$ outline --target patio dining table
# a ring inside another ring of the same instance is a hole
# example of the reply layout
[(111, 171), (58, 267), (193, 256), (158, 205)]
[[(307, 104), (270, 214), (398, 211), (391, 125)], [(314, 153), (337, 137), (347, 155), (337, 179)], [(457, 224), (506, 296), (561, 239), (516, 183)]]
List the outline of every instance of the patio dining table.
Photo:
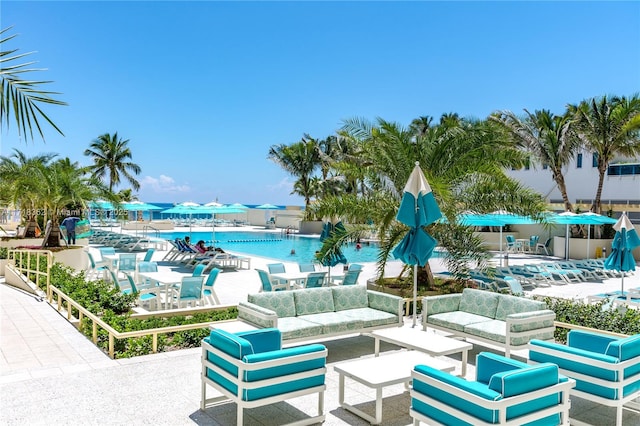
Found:
[(289, 289), (294, 288), (295, 285), (302, 285), (306, 280), (311, 272), (287, 272), (281, 273), (271, 274), (271, 277), (280, 281), (286, 282), (289, 288)]
[(173, 287), (180, 284), (182, 281), (183, 277), (188, 276), (187, 275), (173, 271), (159, 271), (155, 272), (140, 272), (139, 276), (143, 278), (149, 279), (150, 281), (158, 283), (159, 286), (164, 286), (165, 300), (164, 304), (166, 309), (170, 308), (170, 303), (172, 299), (169, 293), (173, 291)]

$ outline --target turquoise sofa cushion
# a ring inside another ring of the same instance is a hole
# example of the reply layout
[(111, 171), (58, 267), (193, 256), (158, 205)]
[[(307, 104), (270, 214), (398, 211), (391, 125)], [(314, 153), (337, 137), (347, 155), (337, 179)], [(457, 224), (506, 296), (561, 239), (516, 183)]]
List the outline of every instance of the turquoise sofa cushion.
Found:
[[(251, 343), (247, 340), (234, 334), (218, 329), (213, 329), (208, 337), (204, 339), (207, 343), (226, 354), (239, 360), (250, 354), (254, 353)], [(207, 360), (214, 364), (233, 376), (238, 376), (238, 371), (237, 367), (211, 352), (207, 352)], [(237, 395), (238, 389), (236, 385), (221, 375), (210, 369), (207, 369), (207, 377), (219, 384), (231, 392)]]
[(498, 305), (496, 310), (495, 319), (504, 321), (508, 315), (513, 314), (536, 311), (545, 309), (546, 307), (545, 303), (524, 298), (508, 295), (501, 295), (499, 298)]
[[(453, 406), (486, 422), (494, 423), (498, 421), (498, 415), (497, 411), (488, 409), (470, 402), (460, 397), (452, 395), (439, 387), (428, 384), (417, 379), (412, 382), (414, 390), (429, 396), (448, 405)], [(469, 382), (456, 376), (446, 373), (425, 365), (418, 365), (414, 367), (415, 371), (426, 375), (444, 383), (451, 385), (488, 400), (493, 401), (499, 400), (503, 397), (499, 393), (487, 388), (484, 384), (476, 382)], [(413, 398), (412, 403), (413, 409), (433, 419), (442, 424), (453, 426), (474, 426), (447, 413)]]
[[(558, 369), (557, 365), (547, 363), (498, 373), (494, 374), (490, 380), (489, 384), (489, 388), (501, 394), (505, 398), (524, 394), (558, 384), (559, 380)], [(557, 405), (560, 401), (560, 394), (554, 394), (545, 396), (512, 406), (507, 409), (507, 420)], [(556, 425), (560, 423), (560, 418), (559, 414), (554, 414), (536, 421), (527, 423), (526, 426), (551, 425)]]
[(265, 292), (254, 294), (249, 294), (247, 300), (249, 302), (262, 307), (273, 311), (277, 314), (278, 318), (289, 317), (296, 317), (296, 310), (294, 296), (290, 291), (276, 291), (274, 292)]
[[(553, 349), (562, 353), (572, 354), (583, 357), (587, 360), (592, 359), (610, 363), (613, 365), (619, 361), (616, 358), (606, 355), (564, 345), (556, 343), (534, 339), (530, 341), (529, 360), (541, 363), (547, 362), (555, 364), (560, 368), (564, 370), (571, 371), (606, 380), (613, 381), (616, 379), (616, 373), (608, 369), (596, 367), (586, 362), (576, 361), (570, 360), (561, 355), (550, 354), (546, 354), (536, 351), (536, 346)], [(576, 385), (575, 389), (588, 393), (610, 399), (617, 399), (617, 394), (615, 390), (611, 388), (594, 384), (588, 381), (576, 379)]]
[[(325, 374), (323, 370), (316, 375), (306, 378), (293, 380), (275, 385), (269, 385), (254, 389), (249, 389), (244, 391), (243, 400), (247, 401), (251, 401), (318, 386), (324, 385), (325, 379)], [(326, 357), (319, 358), (276, 366), (252, 371), (246, 371), (244, 379), (247, 382), (252, 382), (285, 376), (302, 372), (323, 368), (326, 362)], [(323, 351), (325, 350), (325, 346), (318, 344), (312, 344), (303, 346), (288, 348), (276, 351), (258, 354), (250, 354), (244, 357), (243, 361), (248, 364), (280, 359), (285, 359), (289, 357)]]
[(298, 316), (312, 314), (330, 312), (334, 312), (335, 310), (332, 288), (315, 288), (313, 289), (307, 289), (291, 291), (294, 297), (296, 308), (296, 312)]
[(613, 340), (608, 345), (604, 354), (616, 357), (621, 361), (625, 361), (633, 358), (640, 357), (640, 335), (636, 335), (625, 338)]
[(587, 331), (575, 330), (571, 330), (567, 336), (567, 345), (571, 347), (585, 350), (590, 352), (594, 352), (602, 354), (605, 354), (609, 344), (610, 343), (618, 339), (616, 337)]
[(341, 311), (349, 309), (364, 308), (368, 308), (369, 305), (366, 287), (362, 285), (357, 285), (353, 286), (336, 286), (331, 288), (335, 310), (336, 311)]
[(500, 295), (496, 293), (473, 289), (465, 288), (463, 291), (460, 301), (459, 310), (462, 311), (494, 319), (495, 317)]

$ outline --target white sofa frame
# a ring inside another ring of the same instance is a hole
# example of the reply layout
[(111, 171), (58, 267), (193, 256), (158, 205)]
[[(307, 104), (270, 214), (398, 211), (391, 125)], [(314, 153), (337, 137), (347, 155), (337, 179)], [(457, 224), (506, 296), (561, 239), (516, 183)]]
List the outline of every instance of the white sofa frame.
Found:
[[(623, 379), (625, 369), (638, 363), (638, 359), (634, 358), (614, 364), (591, 358), (586, 356), (582, 356), (541, 346), (534, 346), (529, 344), (529, 349), (538, 352), (554, 356), (560, 356), (567, 360), (573, 361), (584, 364), (588, 364), (593, 367), (615, 371), (619, 380), (615, 382), (568, 370), (559, 367), (560, 373), (568, 377), (575, 379), (589, 382), (593, 384), (617, 390), (619, 395), (623, 395), (623, 388), (629, 384), (638, 380), (638, 375)], [(571, 390), (571, 394), (584, 399), (606, 406), (616, 408), (616, 426), (622, 426), (623, 408), (634, 412), (640, 414), (640, 402), (634, 401), (640, 397), (640, 390), (632, 393), (625, 397), (615, 400), (588, 393), (574, 388)], [(583, 422), (575, 419), (571, 419), (571, 425), (590, 425), (590, 423)], [(533, 364), (538, 364), (534, 361), (529, 360), (528, 363)]]
[[(550, 327), (540, 328), (519, 332), (515, 332), (511, 331), (511, 325), (527, 324), (533, 317), (517, 318), (510, 318), (510, 314), (505, 319), (506, 328), (505, 343), (503, 343), (461, 331), (425, 322), (427, 321), (426, 314), (423, 318), (423, 330), (426, 331), (427, 327), (451, 333), (469, 340), (473, 340), (495, 346), (504, 348), (506, 357), (510, 357), (511, 350), (527, 349), (528, 342), (522, 345), (513, 345), (509, 344), (512, 337), (528, 337), (533, 338), (538, 333), (546, 331), (555, 332), (555, 325)], [(555, 321), (555, 313), (551, 313), (547, 315), (537, 315), (534, 317), (536, 321), (550, 320)]]

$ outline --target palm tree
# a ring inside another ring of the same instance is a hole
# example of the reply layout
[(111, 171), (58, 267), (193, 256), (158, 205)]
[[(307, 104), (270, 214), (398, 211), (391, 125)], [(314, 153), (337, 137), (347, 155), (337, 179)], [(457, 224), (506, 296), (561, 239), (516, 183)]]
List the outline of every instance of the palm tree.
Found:
[(525, 109), (526, 117), (521, 118), (509, 111), (504, 111), (493, 114), (490, 119), (502, 125), (510, 134), (517, 144), (533, 154), (537, 162), (549, 167), (553, 179), (561, 193), (566, 211), (572, 211), (573, 208), (568, 196), (563, 170), (570, 162), (575, 155), (580, 142), (574, 129), (570, 115), (557, 116), (546, 110), (536, 111), (532, 113)]
[(3, 191), (8, 202), (20, 208), (26, 222), (25, 237), (31, 238), (36, 236), (37, 223), (35, 218), (44, 213), (42, 202), (43, 198), (43, 187), (42, 182), (44, 170), (48, 167), (52, 159), (56, 157), (56, 154), (41, 154), (33, 157), (29, 157), (21, 151), (14, 149), (14, 153), (8, 157), (0, 157), (0, 180), (3, 184)]
[(0, 94), (0, 131), (5, 124), (8, 128), (12, 115), (18, 130), (18, 134), (33, 139), (34, 127), (44, 141), (44, 136), (40, 122), (41, 118), (51, 125), (60, 135), (64, 134), (41, 109), (39, 104), (58, 105), (68, 105), (51, 97), (60, 93), (45, 90), (41, 88), (50, 82), (25, 77), (37, 71), (44, 71), (39, 68), (30, 68), (36, 61), (19, 62), (34, 52), (18, 54), (18, 49), (5, 50), (5, 44), (17, 35), (6, 36), (5, 33), (13, 27), (0, 30), (0, 83), (2, 87)]
[(100, 136), (90, 144), (90, 149), (85, 149), (84, 154), (91, 157), (94, 161), (94, 165), (90, 167), (94, 177), (103, 180), (108, 175), (108, 185), (109, 191), (113, 192), (114, 186), (121, 184), (121, 175), (130, 183), (134, 190), (138, 190), (140, 186), (139, 182), (135, 179), (134, 175), (139, 175), (141, 171), (140, 166), (128, 160), (132, 159), (132, 153), (128, 146), (129, 140), (124, 140), (118, 137), (117, 132), (112, 135), (107, 133)]
[(52, 225), (51, 230), (42, 246), (56, 247), (60, 245), (60, 229), (58, 225), (61, 217), (68, 216), (81, 216), (81, 212), (86, 206), (87, 201), (103, 198), (114, 199), (101, 181), (89, 174), (87, 169), (79, 166), (78, 162), (71, 162), (69, 158), (64, 158), (56, 161), (49, 166), (43, 169), (41, 184), (42, 190), (42, 204), (45, 211), (49, 213)]
[[(381, 240), (381, 248), (378, 260), (378, 270), (380, 277), (389, 255), (405, 234), (408, 228), (395, 219), (404, 186), (415, 163), (419, 161), (445, 216), (450, 219), (448, 224), (437, 223), (430, 226), (429, 230), (449, 252), (451, 256), (445, 260), (451, 271), (458, 272), (464, 271), (469, 257), (481, 264), (487, 259), (486, 251), (470, 229), (455, 224), (458, 212), (472, 209), (483, 213), (501, 208), (522, 214), (536, 214), (544, 209), (544, 203), (539, 195), (518, 185), (504, 173), (504, 168), (521, 164), (523, 156), (501, 130), (489, 121), (453, 120), (448, 114), (438, 125), (405, 127), (379, 118), (375, 124), (362, 119), (347, 120), (342, 130), (357, 142), (366, 167), (366, 178), (369, 189), (364, 195), (348, 194), (338, 197), (325, 197), (312, 207), (318, 215), (325, 217), (338, 216), (352, 225), (345, 234), (326, 240), (318, 256), (325, 256), (345, 241), (356, 238), (369, 227), (367, 223), (374, 222)], [(479, 197), (481, 188), (485, 187), (493, 181), (493, 190)], [(422, 275), (431, 283), (433, 279), (427, 267)], [(473, 198), (464, 194), (477, 194)]]
[(601, 213), (601, 197), (605, 174), (611, 161), (618, 156), (626, 156), (631, 157), (640, 154), (640, 96), (636, 94), (629, 98), (623, 97), (613, 97), (609, 99), (605, 96), (582, 101), (579, 105), (569, 105), (569, 111), (575, 119), (580, 138), (588, 149), (592, 150), (597, 155), (599, 179), (595, 197), (591, 210), (597, 213)]
[(291, 145), (285, 145), (283, 144), (271, 146), (269, 150), (268, 158), (278, 164), (297, 179), (294, 185), (293, 193), (297, 194), (303, 197), (305, 201), (305, 207), (308, 208), (312, 197), (316, 195), (317, 191), (312, 182), (313, 175), (319, 163), (318, 145), (318, 141), (308, 135), (305, 135), (300, 141)]

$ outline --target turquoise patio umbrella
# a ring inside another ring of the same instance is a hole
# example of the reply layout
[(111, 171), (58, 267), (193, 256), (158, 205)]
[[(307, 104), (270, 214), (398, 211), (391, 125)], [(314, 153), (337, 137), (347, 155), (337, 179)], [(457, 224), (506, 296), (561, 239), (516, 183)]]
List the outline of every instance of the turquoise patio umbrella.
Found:
[(621, 287), (621, 294), (624, 294), (624, 272), (631, 271), (635, 271), (636, 262), (633, 255), (633, 250), (640, 245), (640, 239), (633, 225), (626, 215), (625, 211), (621, 216), (613, 227), (616, 231), (612, 244), (612, 251), (605, 261), (604, 264), (605, 269), (610, 269), (622, 272)]
[(425, 266), (438, 242), (422, 228), (439, 219), (442, 215), (431, 189), (417, 161), (413, 170), (405, 186), (403, 195), (396, 218), (399, 221), (409, 226), (409, 230), (403, 239), (393, 251), (394, 257), (409, 265), (414, 265), (413, 306), (413, 328), (417, 325), (417, 265)]
[(569, 225), (589, 225), (588, 229), (587, 250), (589, 254), (590, 225), (600, 225), (616, 223), (616, 220), (608, 217), (590, 212), (579, 214), (568, 211), (557, 214), (553, 214), (547, 217), (547, 222), (553, 224), (565, 225), (566, 228), (565, 233), (565, 259), (569, 259), (569, 240), (570, 242), (569, 229)]
[[(331, 267), (341, 263), (346, 265), (348, 261), (338, 246), (335, 249), (327, 253), (328, 254), (319, 261), (323, 266), (327, 266), (329, 271), (328, 278), (330, 280)], [(341, 220), (334, 225), (330, 220), (324, 225), (320, 240), (323, 241), (335, 234), (343, 234), (347, 232)]]

